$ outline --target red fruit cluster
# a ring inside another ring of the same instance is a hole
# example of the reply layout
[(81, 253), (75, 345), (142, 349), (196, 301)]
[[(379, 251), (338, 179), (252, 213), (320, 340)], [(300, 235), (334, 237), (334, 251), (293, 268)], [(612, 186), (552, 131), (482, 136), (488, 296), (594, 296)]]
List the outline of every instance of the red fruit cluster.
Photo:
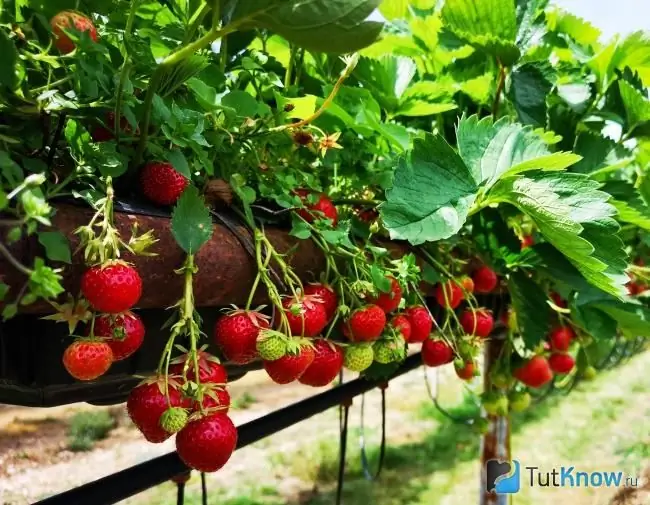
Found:
[(423, 342), (422, 349), (422, 355), (423, 361), (426, 366), (433, 367), (441, 366), (452, 362), (454, 358), (454, 352), (451, 346), (445, 340), (436, 340), (428, 338)]
[(288, 384), (300, 378), (315, 360), (315, 349), (309, 344), (305, 343), (299, 345), (297, 349), (289, 352), (284, 356), (276, 360), (269, 361), (264, 359), (263, 363), (264, 368), (272, 380), (279, 384)]
[(152, 202), (159, 205), (166, 206), (174, 205), (189, 184), (189, 180), (175, 170), (171, 164), (167, 162), (150, 162), (145, 165), (141, 172), (140, 177), (143, 194)]
[(74, 30), (87, 33), (92, 40), (96, 42), (98, 38), (96, 27), (88, 17), (80, 13), (73, 11), (62, 11), (57, 14), (51, 19), (50, 24), (54, 38), (54, 44), (61, 53), (67, 54), (73, 51), (76, 47), (75, 43), (66, 32), (73, 32)]
[(466, 310), (460, 315), (459, 322), (465, 332), (470, 335), (475, 335), (481, 338), (486, 338), (490, 336), (494, 325), (494, 320), (492, 314), (488, 311), (484, 309), (480, 309), (475, 311), (471, 310)]
[(421, 305), (417, 305), (406, 308), (404, 314), (410, 323), (411, 327), (410, 337), (406, 340), (410, 343), (414, 343), (425, 342), (429, 337), (431, 333), (433, 325), (433, 319), (428, 309)]
[(514, 377), (526, 385), (533, 388), (539, 388), (552, 380), (553, 374), (548, 361), (544, 356), (537, 355), (526, 362), (514, 371)]
[(314, 387), (321, 387), (329, 384), (336, 379), (343, 366), (344, 360), (344, 354), (342, 348), (337, 344), (321, 338), (314, 340), (313, 345), (314, 358), (311, 363), (298, 379), (300, 383)]
[(318, 194), (318, 200), (314, 203), (310, 203), (310, 199), (311, 191), (304, 189), (297, 189), (295, 192), (301, 199), (305, 208), (296, 210), (297, 214), (311, 224), (317, 219), (330, 219), (334, 227), (338, 224), (338, 212), (335, 205), (329, 197), (323, 194)]
[(262, 329), (269, 328), (269, 324), (265, 316), (256, 311), (235, 310), (222, 316), (217, 322), (214, 331), (214, 339), (216, 344), (219, 348), (226, 359), (237, 364), (246, 364), (252, 362), (257, 356), (257, 349), (256, 347), (258, 335)]
[(143, 343), (145, 327), (140, 318), (130, 310), (139, 300), (142, 290), (142, 281), (134, 267), (123, 262), (115, 261), (91, 267), (83, 274), (81, 281), (81, 292), (92, 308), (102, 314), (96, 317), (88, 330), (86, 338), (76, 340), (65, 351), (63, 357), (63, 365), (71, 375), (79, 380), (94, 380), (105, 373), (114, 361), (126, 359), (135, 353)]
[(386, 315), (383, 309), (376, 305), (370, 304), (355, 310), (344, 324), (342, 328), (345, 336), (350, 340), (354, 342), (368, 342), (377, 340), (381, 335), (386, 324)]
[[(203, 351), (199, 351), (197, 356), (198, 376), (194, 361), (188, 353), (174, 360), (169, 369), (169, 376), (149, 379), (134, 388), (131, 392), (127, 401), (127, 411), (131, 419), (147, 440), (153, 443), (162, 443), (174, 434), (167, 430), (164, 420), (170, 409), (181, 409), (190, 414), (189, 419), (173, 429), (178, 431), (176, 438), (176, 448), (180, 458), (191, 468), (204, 472), (211, 472), (220, 469), (229, 459), (236, 447), (237, 439), (237, 429), (227, 415), (230, 404), (230, 396), (226, 390), (227, 372), (215, 357)], [(185, 396), (183, 391), (188, 391), (181, 385), (190, 380), (199, 386), (188, 389), (196, 391), (191, 398)]]
[(553, 329), (549, 335), (549, 342), (552, 350), (555, 351), (565, 352), (568, 351), (572, 341), (575, 337), (575, 333), (571, 327), (567, 326), (561, 326)]
[(379, 306), (384, 312), (389, 313), (394, 311), (398, 308), (402, 298), (402, 290), (397, 280), (393, 276), (389, 277), (390, 283), (390, 289), (387, 293), (381, 292), (378, 296), (369, 298), (369, 303)]
[(321, 283), (312, 283), (304, 286), (304, 294), (309, 296), (316, 297), (320, 300), (325, 310), (328, 322), (331, 321), (335, 314), (338, 307), (338, 297), (332, 287)]
[(454, 309), (458, 307), (464, 298), (464, 292), (460, 285), (454, 280), (450, 280), (442, 284), (438, 284), (435, 289), (434, 295), (439, 305), (448, 309)]
[(299, 296), (285, 299), (283, 305), (290, 330), (294, 336), (315, 337), (324, 329), (327, 324), (329, 319), (326, 307), (321, 299), (317, 297), (308, 295)]
[(498, 286), (498, 276), (493, 270), (486, 266), (482, 266), (473, 271), (472, 278), (475, 292), (483, 294), (491, 293)]

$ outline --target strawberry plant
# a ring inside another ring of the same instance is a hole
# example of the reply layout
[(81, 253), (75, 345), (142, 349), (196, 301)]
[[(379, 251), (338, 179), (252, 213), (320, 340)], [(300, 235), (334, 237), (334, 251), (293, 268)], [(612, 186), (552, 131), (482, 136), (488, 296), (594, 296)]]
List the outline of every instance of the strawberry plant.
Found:
[[(490, 379), (481, 397), (489, 415), (528, 408), (532, 392), (554, 381), (554, 376), (591, 377), (613, 339), (650, 335), (650, 314), (645, 293), (650, 281), (650, 184), (646, 173), (650, 162), (650, 38), (642, 32), (604, 42), (593, 26), (541, 0), (446, 0), (440, 9), (433, 2), (381, 0), (298, 1), (178, 0), (92, 0), (14, 1), (0, 6), (0, 253), (3, 268), (0, 289), (3, 319), (49, 311), (48, 320), (67, 322), (72, 341), (60, 358), (75, 379), (94, 380), (108, 372), (112, 363), (135, 354), (149, 332), (137, 312), (153, 281), (137, 270), (149, 255), (169, 255), (151, 231), (129, 233), (116, 224), (116, 213), (131, 209), (163, 219), (184, 259), (173, 271), (155, 273), (182, 279), (164, 331), (167, 339), (156, 370), (131, 392), (126, 409), (146, 439), (158, 444), (175, 434), (178, 453), (188, 466), (209, 472), (224, 466), (237, 444), (236, 429), (227, 415), (230, 404), (225, 366), (258, 363), (275, 382), (327, 387), (344, 370), (383, 380), (405, 360), (408, 349), (421, 348), (423, 364), (436, 368), (453, 363), (459, 378), (474, 384), (481, 372)], [(205, 307), (194, 284), (233, 262), (251, 261), (252, 278), (244, 299), (227, 308)], [(246, 258), (206, 260), (206, 249), (226, 239), (213, 231), (215, 219), (248, 236)], [(62, 232), (57, 212), (70, 204), (89, 215), (73, 234)], [(300, 272), (296, 267), (308, 241), (321, 262), (321, 271)], [(498, 336), (503, 348), (488, 370), (480, 370), (478, 355)], [(197, 309), (221, 311), (213, 327), (208, 329)], [(283, 231), (284, 244), (271, 231)]]

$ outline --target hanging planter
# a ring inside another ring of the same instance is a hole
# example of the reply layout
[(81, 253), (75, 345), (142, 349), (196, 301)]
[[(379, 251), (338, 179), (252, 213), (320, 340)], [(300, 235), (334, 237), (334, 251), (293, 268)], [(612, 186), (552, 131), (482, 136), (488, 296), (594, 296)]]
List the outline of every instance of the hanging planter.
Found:
[[(79, 382), (68, 374), (60, 359), (71, 340), (67, 325), (42, 318), (55, 311), (49, 303), (39, 302), (23, 307), (18, 316), (0, 324), (0, 402), (30, 406), (50, 406), (82, 401), (97, 403), (118, 403), (124, 401), (132, 387), (139, 382), (138, 376), (150, 375), (156, 368), (170, 330), (161, 328), (169, 316), (168, 310), (182, 288), (182, 278), (173, 272), (183, 263), (184, 254), (172, 237), (169, 215), (155, 208), (121, 204), (116, 206), (115, 226), (124, 235), (137, 223), (138, 230), (147, 231), (152, 230), (159, 241), (155, 245), (156, 256), (137, 256), (124, 258), (133, 263), (143, 277), (143, 291), (137, 309), (147, 331), (143, 345), (132, 357), (115, 363), (107, 374), (92, 382)], [(222, 307), (245, 303), (256, 274), (255, 262), (245, 247), (248, 231), (231, 217), (221, 216), (231, 227), (215, 223), (212, 238), (195, 257), (201, 273), (194, 281), (195, 302), (208, 334), (208, 352), (219, 354), (211, 341), (211, 331)], [(296, 273), (305, 280), (315, 279), (324, 268), (324, 258), (310, 241), (299, 241), (288, 235), (287, 231), (277, 228), (266, 228), (266, 234), (278, 251), (289, 254), (289, 260)], [(62, 203), (58, 207), (52, 224), (70, 240), (73, 251), (80, 241), (74, 231), (89, 220), (93, 214), (90, 209)], [(24, 264), (31, 264), (33, 256), (41, 251), (37, 241), (25, 239), (10, 248), (15, 257)], [(76, 262), (63, 270), (63, 285), (67, 292), (77, 292), (85, 264)], [(4, 261), (0, 261), (0, 269), (5, 275), (5, 282), (13, 288), (20, 289), (25, 277)], [(260, 368), (257, 362), (244, 366), (226, 364), (230, 381), (237, 379), (250, 370)], [(255, 303), (265, 303), (263, 290), (259, 290)]]

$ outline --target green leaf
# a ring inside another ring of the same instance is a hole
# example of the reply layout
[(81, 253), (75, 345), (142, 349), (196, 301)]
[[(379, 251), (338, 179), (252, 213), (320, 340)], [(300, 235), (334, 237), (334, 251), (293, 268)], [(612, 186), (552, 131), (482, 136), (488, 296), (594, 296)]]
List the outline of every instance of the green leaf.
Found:
[(639, 76), (646, 87), (650, 86), (650, 36), (647, 32), (641, 31), (637, 31), (627, 36), (618, 46), (615, 54), (612, 60), (612, 64), (614, 67), (622, 70), (628, 67), (634, 70)]
[(395, 173), (393, 187), (387, 191), (386, 202), (380, 207), (382, 218), (393, 239), (403, 239), (415, 244), (447, 238), (458, 232), (466, 220), (469, 208), (474, 201), (478, 188), (470, 172), (458, 155), (441, 136), (426, 134), (424, 138), (415, 140), (413, 150), (400, 160)]
[(292, 215), (292, 228), (290, 232), (290, 235), (303, 240), (309, 239), (311, 236), (311, 229), (308, 223), (302, 219), (295, 215)]
[(547, 110), (546, 101), (547, 96), (551, 91), (553, 85), (549, 77), (551, 73), (550, 65), (547, 63), (536, 62), (534, 63), (527, 63), (514, 69), (511, 74), (510, 98), (514, 105), (520, 122), (538, 127), (543, 127), (546, 123), (546, 114)]
[(190, 185), (182, 194), (177, 203), (172, 215), (172, 233), (179, 246), (188, 254), (196, 254), (201, 247), (211, 238), (213, 231), (212, 219), (209, 211), (199, 193), (196, 187)]
[(3, 301), (8, 293), (10, 289), (10, 287), (6, 284), (2, 282), (0, 282), (0, 301)]
[(560, 9), (556, 9), (546, 12), (547, 24), (550, 31), (562, 33), (567, 35), (580, 44), (586, 46), (595, 46), (597, 43), (601, 34), (600, 30), (596, 28), (588, 22), (581, 18)]
[(58, 272), (45, 264), (42, 258), (37, 257), (34, 261), (34, 266), (29, 278), (29, 288), (31, 293), (37, 297), (48, 299), (55, 298), (65, 291), (61, 284), (62, 277)]
[(373, 264), (370, 271), (371, 276), (374, 286), (378, 288), (382, 292), (387, 293), (391, 291), (391, 282), (385, 275), (384, 271), (375, 264)]
[(458, 150), (461, 157), (470, 171), (477, 184), (484, 184), (488, 188), (495, 184), (502, 177), (532, 170), (558, 171), (566, 168), (579, 160), (580, 156), (566, 152), (550, 153), (544, 141), (529, 127), (510, 122), (508, 118), (503, 118), (494, 123), (490, 116), (479, 120), (477, 115), (461, 119), (457, 131)]
[(517, 317), (517, 324), (527, 348), (532, 349), (536, 347), (541, 341), (545, 339), (549, 331), (550, 313), (550, 306), (546, 303), (547, 297), (543, 289), (525, 274), (521, 272), (514, 272), (509, 276), (508, 284), (512, 305)]
[(615, 301), (601, 301), (592, 305), (607, 314), (617, 322), (621, 331), (625, 334), (632, 337), (645, 336), (650, 338), (650, 309), (635, 303), (622, 303)]
[(64, 234), (59, 231), (53, 231), (49, 232), (38, 232), (38, 239), (40, 243), (45, 249), (46, 256), (53, 261), (59, 261), (67, 263), (71, 263), (71, 253), (69, 241)]
[(0, 86), (5, 86), (11, 90), (15, 89), (17, 85), (17, 79), (16, 66), (18, 63), (18, 53), (13, 43), (9, 38), (4, 28), (0, 32), (0, 54), (2, 54), (2, 58), (0, 58)]
[(474, 0), (446, 0), (442, 10), (442, 17), (445, 27), (451, 30), (457, 37), (471, 45), (482, 49), (500, 59), (503, 65), (510, 66), (519, 58), (519, 50), (515, 43), (517, 35), (517, 25), (515, 5), (514, 0), (482, 0), (478, 2)]
[(581, 160), (571, 167), (571, 171), (580, 173), (589, 174), (596, 172), (606, 172), (624, 167), (630, 163), (633, 159), (630, 153), (623, 147), (617, 144), (612, 140), (592, 132), (581, 132), (576, 141), (574, 151), (582, 156)]
[(650, 102), (647, 97), (626, 81), (621, 80), (618, 82), (621, 99), (625, 109), (627, 120), (627, 130), (631, 131), (645, 123), (650, 121)]
[(409, 0), (383, 0), (380, 7), (380, 11), (385, 18), (389, 20), (398, 19), (402, 19), (407, 17), (409, 12)]
[(84, 160), (89, 166), (98, 167), (100, 172), (104, 177), (109, 176), (116, 178), (124, 174), (128, 167), (128, 163), (126, 157), (117, 150), (117, 144), (111, 140), (107, 142), (91, 143), (84, 147), (84, 152), (85, 156)]
[(370, 18), (372, 13), (380, 5), (380, 0), (312, 0), (308, 2), (298, 2), (294, 0), (276, 2), (243, 0), (237, 2), (232, 19), (249, 17), (246, 27), (255, 27), (267, 29), (282, 36), (291, 42), (312, 51), (339, 53), (353, 52), (369, 45), (378, 38), (384, 23)]
[(395, 116), (405, 116), (414, 117), (435, 115), (443, 113), (457, 108), (457, 105), (453, 103), (434, 103), (417, 100), (410, 100), (401, 103), (398, 109), (395, 113)]
[(290, 105), (291, 110), (285, 113), (287, 118), (293, 118), (301, 120), (309, 117), (314, 114), (318, 98), (314, 95), (307, 95), (303, 97), (291, 98), (283, 97), (280, 93), (274, 92), (277, 107), (279, 111), (287, 110), (287, 105)]
[(515, 206), (530, 217), (547, 240), (567, 257), (590, 283), (606, 292), (620, 297), (625, 291), (627, 259), (621, 239), (617, 235), (619, 227), (614, 218), (616, 210), (608, 201), (610, 195), (598, 189), (599, 183), (579, 174), (552, 174), (536, 173), (529, 176), (518, 176), (504, 179), (495, 186), (488, 196), (489, 202), (509, 203)]
[(191, 178), (191, 172), (186, 158), (183, 153), (179, 150), (170, 150), (167, 154), (167, 160), (171, 163), (175, 170), (187, 178)]
[(650, 208), (643, 199), (640, 193), (632, 184), (621, 181), (610, 181), (603, 186), (602, 190), (608, 193), (614, 198), (609, 202), (618, 210), (618, 220), (627, 223), (629, 223), (644, 229), (650, 230)]
[(571, 306), (571, 314), (575, 321), (583, 328), (594, 338), (600, 340), (607, 340), (612, 338), (617, 332), (617, 322), (610, 316), (597, 308), (590, 306)]
[(234, 90), (223, 96), (221, 101), (222, 105), (233, 108), (239, 117), (253, 117), (257, 114), (258, 108), (258, 102), (253, 96), (244, 91), (238, 90)]
[(383, 108), (390, 112), (396, 109), (399, 101), (411, 82), (416, 72), (416, 63), (410, 58), (387, 55), (376, 59), (362, 57), (354, 70), (354, 76), (362, 82), (365, 88), (370, 90)]

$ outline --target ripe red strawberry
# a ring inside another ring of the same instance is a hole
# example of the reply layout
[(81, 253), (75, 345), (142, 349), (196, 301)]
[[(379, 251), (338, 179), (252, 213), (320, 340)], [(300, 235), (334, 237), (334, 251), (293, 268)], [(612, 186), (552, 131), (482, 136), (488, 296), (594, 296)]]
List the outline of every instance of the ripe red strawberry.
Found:
[[(211, 383), (212, 384), (227, 384), (227, 371), (225, 367), (221, 365), (218, 359), (214, 356), (200, 349), (197, 358), (199, 369), (199, 379), (201, 384)], [(169, 374), (182, 376), (185, 363), (189, 358), (189, 354), (185, 354), (173, 360), (169, 370)], [(196, 381), (193, 361), (191, 360), (186, 374), (187, 380)]]
[(451, 346), (443, 340), (435, 340), (428, 338), (423, 342), (422, 349), (422, 357), (424, 364), (430, 367), (435, 367), (447, 364), (453, 361), (454, 357), (454, 352)]
[(558, 374), (566, 374), (571, 372), (575, 366), (575, 360), (571, 355), (563, 353), (552, 353), (548, 360), (549, 365), (552, 371)]
[(322, 219), (326, 218), (331, 220), (333, 226), (336, 226), (338, 222), (338, 213), (336, 207), (328, 196), (324, 194), (320, 194), (316, 203), (310, 203), (308, 197), (312, 192), (305, 189), (299, 189), (294, 192), (301, 198), (306, 208), (296, 210), (297, 214), (308, 222), (312, 223), (317, 219)]
[(475, 270), (472, 275), (472, 277), (474, 284), (475, 293), (490, 293), (498, 286), (498, 276), (492, 269), (484, 265)]
[(315, 354), (314, 350), (311, 346), (302, 343), (298, 344), (284, 356), (278, 360), (270, 361), (263, 361), (263, 365), (268, 374), (273, 381), (279, 384), (287, 384), (297, 379), (304, 373), (314, 360)]
[(551, 346), (552, 350), (557, 351), (563, 352), (568, 350), (570, 346), (572, 340), (575, 336), (575, 333), (571, 327), (565, 326), (561, 326), (553, 329), (549, 335), (549, 339)]
[(535, 389), (541, 387), (552, 379), (553, 375), (548, 362), (545, 357), (538, 355), (527, 361), (521, 366), (514, 371), (513, 375), (524, 384)]
[(131, 266), (122, 262), (111, 262), (91, 267), (83, 274), (81, 281), (81, 292), (95, 310), (106, 313), (113, 314), (124, 312), (133, 307), (140, 298), (142, 291), (142, 281), (137, 271)]
[(215, 472), (224, 466), (230, 458), (236, 447), (238, 435), (237, 430), (230, 418), (225, 413), (215, 412), (191, 421), (176, 435), (176, 449), (181, 460), (190, 468), (203, 472)]
[(454, 366), (457, 376), (460, 378), (467, 381), (472, 379), (474, 376), (475, 366), (473, 362), (466, 362), (461, 366), (456, 365)]
[(269, 327), (266, 317), (256, 311), (235, 310), (221, 317), (215, 325), (214, 334), (215, 343), (220, 349), (226, 359), (237, 364), (245, 364), (249, 363), (255, 359), (257, 355), (256, 343), (260, 330)]
[(378, 209), (373, 208), (363, 210), (358, 213), (358, 217), (360, 221), (370, 224), (377, 220), (379, 216)]
[(629, 294), (633, 296), (636, 295), (640, 294), (644, 292), (648, 289), (648, 286), (642, 283), (636, 282), (630, 282), (626, 284), (626, 286)]
[(350, 340), (354, 342), (374, 341), (380, 337), (386, 324), (386, 316), (383, 310), (376, 305), (367, 305), (354, 311), (348, 320), (343, 325), (343, 334)]
[(62, 11), (57, 14), (51, 19), (50, 23), (54, 38), (54, 44), (61, 53), (67, 54), (73, 51), (76, 47), (75, 43), (65, 32), (65, 30), (76, 30), (80, 32), (87, 32), (90, 38), (96, 42), (98, 38), (96, 28), (89, 17), (74, 11)]
[[(113, 131), (115, 120), (115, 115), (114, 111), (107, 111), (105, 122), (108, 128), (101, 125), (96, 126), (92, 129), (91, 134), (93, 141), (98, 142), (103, 142), (113, 140), (115, 137)], [(131, 126), (126, 118), (122, 116), (120, 119), (120, 130), (128, 133), (132, 132)]]
[(129, 311), (115, 316), (103, 315), (95, 319), (94, 328), (94, 336), (104, 338), (106, 342), (112, 350), (115, 361), (126, 359), (136, 352), (141, 346), (143, 342), (145, 333), (145, 327), (141, 319), (134, 313)]
[(317, 339), (313, 341), (314, 349), (314, 360), (299, 378), (299, 382), (303, 384), (315, 387), (321, 387), (330, 384), (338, 375), (343, 365), (344, 359), (344, 353), (341, 347), (330, 341), (323, 339)]
[(475, 312), (469, 309), (461, 314), (459, 321), (464, 331), (470, 335), (475, 335), (485, 339), (491, 334), (494, 324), (494, 320), (492, 314), (488, 311), (484, 309), (480, 309)]
[(378, 306), (387, 313), (392, 312), (397, 309), (402, 298), (402, 289), (398, 282), (394, 277), (390, 276), (389, 279), (391, 284), (390, 291), (386, 293), (382, 292), (376, 297), (370, 297), (368, 302)]
[(567, 308), (568, 305), (566, 301), (556, 292), (550, 292), (550, 297), (555, 305), (560, 308)]
[(204, 411), (210, 409), (221, 412), (225, 414), (229, 411), (231, 404), (231, 397), (225, 387), (217, 386), (213, 384), (202, 384), (198, 394), (199, 401), (194, 401), (192, 408), (194, 412), (200, 411), (200, 407), (201, 405)]
[(411, 334), (407, 342), (413, 343), (424, 342), (429, 336), (432, 330), (433, 324), (433, 320), (428, 310), (424, 306), (418, 305), (407, 307), (404, 313), (411, 325)]
[(457, 308), (464, 298), (464, 294), (462, 289), (453, 279), (443, 284), (438, 284), (435, 289), (435, 298), (440, 305), (449, 309), (453, 309)]
[(410, 321), (407, 315), (403, 314), (395, 314), (392, 318), (389, 324), (397, 331), (401, 333), (405, 341), (405, 342), (409, 342), (412, 335), (412, 326)]
[(524, 236), (521, 240), (521, 250), (523, 250), (534, 245), (535, 243), (534, 237), (531, 235), (526, 235), (528, 236)]
[(164, 162), (150, 162), (145, 165), (141, 172), (141, 182), (143, 194), (151, 201), (159, 205), (174, 205), (189, 183), (188, 179), (174, 169), (170, 163)]
[(190, 400), (182, 395), (177, 382), (170, 378), (168, 382), (169, 402), (165, 394), (164, 378), (149, 378), (133, 389), (129, 395), (126, 405), (129, 416), (139, 430), (150, 443), (160, 443), (172, 436), (160, 426), (160, 419), (163, 413), (170, 407), (190, 408)]
[(105, 342), (94, 340), (77, 340), (68, 346), (64, 352), (63, 357), (63, 364), (70, 375), (79, 380), (87, 381), (96, 379), (105, 373), (110, 367), (114, 360), (112, 351), (109, 345)]
[(472, 278), (467, 276), (465, 276), (461, 278), (460, 282), (463, 289), (468, 293), (473, 293), (475, 290), (475, 286), (474, 282)]
[(287, 298), (282, 302), (292, 335), (308, 337), (316, 337), (326, 327), (328, 320), (327, 312), (324, 305), (318, 297), (307, 295), (302, 295), (297, 299), (293, 297)]
[(305, 286), (304, 291), (305, 295), (314, 296), (321, 299), (327, 315), (327, 320), (330, 321), (334, 316), (338, 307), (338, 297), (332, 287), (321, 283), (313, 283)]

